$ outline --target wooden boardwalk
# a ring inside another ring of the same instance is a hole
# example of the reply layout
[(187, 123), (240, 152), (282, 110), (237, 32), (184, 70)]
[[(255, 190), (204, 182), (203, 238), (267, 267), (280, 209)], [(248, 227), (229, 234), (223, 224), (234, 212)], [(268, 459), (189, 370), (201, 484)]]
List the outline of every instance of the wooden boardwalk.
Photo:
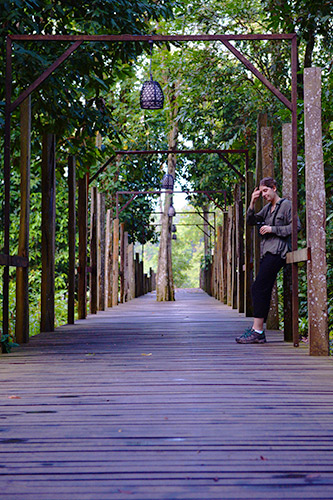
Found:
[(283, 343), (280, 333), (268, 332), (268, 344), (240, 346), (233, 339), (251, 322), (200, 291), (178, 291), (175, 303), (156, 303), (154, 295), (150, 294), (69, 326), (63, 326), (54, 333), (38, 335), (28, 344), (1, 358), (0, 467), (0, 498), (4, 500), (162, 500), (322, 499), (333, 499), (333, 367), (331, 358), (309, 358), (306, 346), (296, 349)]

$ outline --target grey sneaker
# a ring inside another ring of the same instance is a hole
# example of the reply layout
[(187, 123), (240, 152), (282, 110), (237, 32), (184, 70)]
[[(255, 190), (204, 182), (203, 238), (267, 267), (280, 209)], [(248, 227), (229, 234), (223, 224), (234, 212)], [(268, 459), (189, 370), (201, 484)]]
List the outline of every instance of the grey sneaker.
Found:
[(251, 328), (247, 328), (243, 334), (235, 339), (237, 343), (247, 344), (254, 343), (266, 343), (265, 329), (262, 334), (257, 332), (252, 328), (251, 326)]

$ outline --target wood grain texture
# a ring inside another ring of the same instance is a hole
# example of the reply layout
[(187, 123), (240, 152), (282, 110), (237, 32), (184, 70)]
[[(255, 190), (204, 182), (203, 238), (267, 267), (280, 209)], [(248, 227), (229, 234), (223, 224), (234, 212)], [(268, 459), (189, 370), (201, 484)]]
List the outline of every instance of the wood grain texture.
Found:
[(0, 420), (0, 483), (2, 498), (32, 500), (39, 498), (46, 500), (163, 500), (322, 499), (333, 498), (332, 414), (333, 410), (332, 359), (308, 356), (307, 345), (296, 349), (282, 341), (282, 333), (267, 332), (268, 343), (261, 345), (239, 345), (233, 340), (251, 321), (227, 306), (198, 290), (177, 290), (175, 302), (156, 302), (156, 294), (152, 293), (57, 329), (54, 333), (43, 333), (1, 359)]

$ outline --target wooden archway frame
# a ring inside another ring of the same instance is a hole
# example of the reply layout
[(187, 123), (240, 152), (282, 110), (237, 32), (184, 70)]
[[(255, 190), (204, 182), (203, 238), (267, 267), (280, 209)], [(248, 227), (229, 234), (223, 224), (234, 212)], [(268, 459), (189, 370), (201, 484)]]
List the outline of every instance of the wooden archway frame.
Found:
[[(201, 41), (219, 41), (242, 62), (248, 70), (252, 72), (291, 112), (292, 116), (292, 250), (297, 251), (297, 36), (295, 32), (291, 34), (260, 34), (238, 35), (90, 35), (8, 35), (6, 42), (5, 104), (5, 130), (4, 153), (4, 255), (0, 256), (0, 264), (4, 265), (3, 290), (3, 333), (7, 335), (9, 328), (9, 266), (26, 267), (28, 262), (22, 262), (14, 256), (10, 256), (10, 172), (11, 156), (10, 152), (11, 120), (11, 114), (30, 94), (84, 42), (90, 41), (95, 42), (99, 41), (106, 42), (135, 42), (154, 41), (158, 42)], [(12, 44), (16, 41), (34, 41), (46, 42), (51, 41), (73, 42), (69, 48), (12, 103)], [(233, 40), (282, 40), (291, 41), (291, 101), (287, 98), (238, 50), (229, 42)], [(293, 337), (295, 346), (299, 344), (298, 333), (298, 268), (295, 261), (292, 265), (292, 283)]]

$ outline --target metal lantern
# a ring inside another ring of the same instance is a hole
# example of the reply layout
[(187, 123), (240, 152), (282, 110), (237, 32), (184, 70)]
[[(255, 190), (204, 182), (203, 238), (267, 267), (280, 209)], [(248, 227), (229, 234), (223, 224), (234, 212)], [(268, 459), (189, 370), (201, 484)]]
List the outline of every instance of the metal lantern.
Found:
[(168, 216), (170, 217), (174, 217), (176, 214), (175, 210), (172, 204), (171, 204), (168, 211)]
[(169, 190), (173, 190), (174, 180), (173, 176), (170, 174), (166, 174), (163, 176), (162, 183), (162, 188), (165, 189)]
[(153, 80), (151, 67), (152, 63), (152, 51), (153, 41), (149, 41), (150, 45), (150, 80), (144, 82), (140, 94), (140, 105), (142, 109), (162, 109), (164, 104), (164, 97), (162, 89), (159, 83)]
[(171, 232), (176, 233), (177, 229), (175, 224), (172, 224)]
[(177, 235), (175, 234), (173, 234), (172, 237), (173, 240), (177, 240)]

